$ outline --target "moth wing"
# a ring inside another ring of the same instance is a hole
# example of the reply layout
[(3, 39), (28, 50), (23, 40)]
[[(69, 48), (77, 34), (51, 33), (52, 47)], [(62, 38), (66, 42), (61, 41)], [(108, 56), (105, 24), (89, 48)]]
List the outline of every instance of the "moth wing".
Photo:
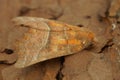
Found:
[[(14, 20), (16, 25), (20, 26), (22, 23), (22, 27), (26, 27), (29, 28), (28, 32), (24, 34), (24, 37), (17, 42), (16, 45), (16, 52), (18, 55), (18, 59), (16, 63), (15, 62), (15, 66), (19, 68), (23, 68), (39, 62), (44, 61), (49, 59), (58, 57), (67, 55), (72, 54), (81, 50), (90, 42), (88, 40), (87, 42), (87, 37), (89, 37), (90, 36), (81, 37), (84, 36), (80, 33), (80, 35), (79, 34), (80, 31), (77, 32), (73, 30), (69, 31), (68, 32), (69, 28), (77, 30), (81, 30), (80, 29), (76, 27), (74, 28), (73, 26), (69, 26), (65, 24), (59, 23), (45, 19), (38, 18), (24, 17), (19, 17), (21, 18), (17, 18)], [(83, 31), (84, 33), (88, 35), (89, 33)], [(81, 35), (82, 35), (78, 40), (77, 38)], [(81, 43), (84, 42), (85, 44)], [(91, 42), (91, 39), (90, 40)]]
[[(59, 37), (64, 36), (62, 31), (62, 33), (60, 32), (59, 34), (59, 31), (57, 33), (56, 31), (52, 33), (52, 31), (50, 34), (50, 31), (54, 30), (61, 30), (61, 26), (59, 29), (50, 27), (43, 21), (47, 21), (47, 18), (46, 20), (42, 18), (38, 18), (24, 17), (19, 17), (13, 20), (15, 24), (15, 25), (23, 27), (29, 28), (28, 32), (24, 34), (24, 37), (22, 39), (18, 40), (15, 46), (16, 48), (16, 52), (18, 55), (18, 59), (15, 65), (15, 66), (20, 68), (28, 66), (36, 63), (42, 61), (52, 58), (54, 58), (61, 55), (61, 56), (66, 53), (65, 49), (61, 51), (60, 51), (55, 48), (58, 48), (59, 46), (56, 42), (55, 45), (53, 40), (54, 40), (53, 36), (57, 36)], [(59, 53), (59, 54), (56, 53), (60, 52)]]

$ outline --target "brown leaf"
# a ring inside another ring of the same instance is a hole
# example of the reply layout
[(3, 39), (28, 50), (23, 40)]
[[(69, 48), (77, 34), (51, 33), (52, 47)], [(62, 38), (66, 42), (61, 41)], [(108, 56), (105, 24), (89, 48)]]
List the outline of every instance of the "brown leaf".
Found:
[[(110, 9), (109, 9), (109, 16), (112, 16), (115, 17), (115, 16), (120, 16), (120, 11), (119, 10), (120, 9), (120, 5), (119, 5), (120, 4), (120, 0), (113, 0), (111, 1)], [(119, 13), (118, 13), (119, 12)]]

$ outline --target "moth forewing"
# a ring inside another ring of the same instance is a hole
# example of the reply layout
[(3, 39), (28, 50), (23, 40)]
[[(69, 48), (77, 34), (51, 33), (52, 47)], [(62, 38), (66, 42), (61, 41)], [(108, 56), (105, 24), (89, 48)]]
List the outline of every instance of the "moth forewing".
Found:
[(18, 26), (21, 26), (22, 23), (22, 27), (30, 28), (28, 29), (30, 30), (26, 33), (24, 35), (22, 39), (19, 39), (19, 40), (15, 47), (16, 47), (16, 52), (18, 55), (18, 59), (16, 63), (15, 64), (16, 67), (21, 68), (29, 66), (39, 62), (54, 58), (67, 55), (73, 54), (78, 52), (79, 51), (80, 51), (89, 45), (92, 41), (94, 37), (93, 33), (88, 30), (84, 28), (80, 28), (75, 26), (70, 25), (60, 22), (50, 20), (41, 18), (29, 17), (19, 17), (14, 19), (14, 23)]

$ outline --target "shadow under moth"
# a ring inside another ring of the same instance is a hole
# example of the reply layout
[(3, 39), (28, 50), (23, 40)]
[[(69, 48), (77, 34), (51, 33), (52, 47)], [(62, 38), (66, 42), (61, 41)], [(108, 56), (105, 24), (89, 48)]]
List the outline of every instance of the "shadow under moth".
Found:
[(15, 44), (15, 53), (19, 54), (18, 55), (18, 59), (16, 63), (15, 62), (15, 67), (19, 68), (23, 68), (34, 64), (40, 62), (50, 59), (55, 58), (72, 54), (76, 53), (79, 51), (80, 51), (88, 46), (92, 43), (94, 36), (94, 35), (92, 32), (85, 28), (81, 28), (76, 26), (68, 25), (68, 24), (56, 21), (42, 18), (30, 17), (17, 17), (13, 19), (14, 25), (18, 27), (25, 27), (29, 29), (20, 40), (19, 38), (18, 40)]

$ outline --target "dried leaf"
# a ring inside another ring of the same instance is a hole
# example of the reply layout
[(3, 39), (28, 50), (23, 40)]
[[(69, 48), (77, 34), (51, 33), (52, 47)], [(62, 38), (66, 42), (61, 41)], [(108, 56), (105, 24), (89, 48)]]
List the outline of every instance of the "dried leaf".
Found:
[(111, 5), (109, 11), (109, 16), (120, 16), (119, 13), (120, 13), (119, 8), (120, 10), (120, 0), (112, 0)]

